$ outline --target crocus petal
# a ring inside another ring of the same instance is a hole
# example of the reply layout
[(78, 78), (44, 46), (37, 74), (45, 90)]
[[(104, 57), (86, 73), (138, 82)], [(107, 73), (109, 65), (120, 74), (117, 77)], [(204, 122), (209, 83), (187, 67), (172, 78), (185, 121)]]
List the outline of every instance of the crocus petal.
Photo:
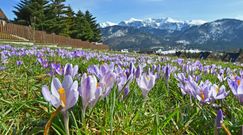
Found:
[(128, 95), (130, 91), (129, 86), (127, 86), (124, 91), (124, 96), (127, 96)]
[(243, 94), (243, 78), (242, 80), (241, 78), (240, 83), (237, 90), (237, 94)]
[(76, 81), (74, 81), (69, 91), (70, 92), (68, 96), (67, 94), (67, 109), (71, 108), (72, 107), (77, 103), (79, 94), (78, 91), (78, 82)]
[(76, 77), (75, 76), (78, 72), (78, 65), (75, 65), (72, 72), (72, 77)]
[(68, 97), (70, 93), (70, 87), (72, 86), (73, 80), (71, 76), (72, 75), (65, 75), (64, 79), (62, 83), (62, 85), (66, 93), (66, 97)]
[(231, 89), (233, 94), (236, 95), (237, 95), (237, 84), (233, 81), (230, 79), (228, 79), (228, 84), (230, 88)]
[(241, 104), (242, 102), (243, 104), (243, 94), (240, 94), (237, 96)]
[(60, 97), (58, 91), (62, 86), (62, 85), (58, 78), (54, 78), (52, 81), (51, 86), (51, 91), (52, 95), (59, 99)]
[(64, 75), (69, 75), (67, 74), (71, 75), (73, 67), (72, 64), (66, 64), (64, 70)]
[(86, 77), (88, 78), (84, 78), (87, 76), (84, 74), (81, 81), (81, 90), (80, 88), (82, 98), (83, 108), (86, 109), (86, 108), (91, 101), (95, 99), (95, 95), (97, 83), (97, 79), (92, 75)]
[(43, 95), (45, 100), (49, 102), (51, 101), (51, 96), (52, 96), (47, 86), (45, 84), (42, 88), (42, 95)]
[(52, 95), (51, 94), (47, 86), (45, 84), (42, 88), (42, 93), (44, 97), (44, 99), (50, 103), (56, 108), (60, 106), (60, 100)]
[(142, 72), (142, 67), (139, 65), (136, 70), (135, 76), (137, 77), (135, 78), (139, 78), (141, 76)]

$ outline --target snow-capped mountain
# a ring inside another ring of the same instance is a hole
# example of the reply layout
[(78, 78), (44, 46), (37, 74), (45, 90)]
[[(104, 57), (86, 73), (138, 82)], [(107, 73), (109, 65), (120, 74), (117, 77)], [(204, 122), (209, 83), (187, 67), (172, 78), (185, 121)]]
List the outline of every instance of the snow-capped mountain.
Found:
[(235, 48), (243, 48), (243, 21), (235, 19), (222, 19), (210, 22), (206, 22), (202, 20), (183, 21), (175, 20), (171, 18), (159, 19), (147, 19), (141, 20), (132, 18), (126, 21), (123, 21), (114, 26), (106, 27), (101, 29), (102, 34), (102, 38), (105, 44), (109, 44), (112, 49), (121, 49), (128, 48), (138, 50), (142, 49), (157, 48), (161, 48), (165, 50), (172, 49), (190, 49), (217, 50), (225, 50)]
[(108, 22), (99, 23), (100, 27), (103, 28), (117, 25), (117, 24), (112, 22), (106, 21)]
[(178, 20), (168, 17), (167, 18), (155, 19), (150, 18), (144, 19), (140, 19), (130, 18), (129, 20), (121, 21), (121, 22), (117, 24), (109, 22), (101, 23), (100, 24), (101, 27), (103, 28), (112, 26), (116, 25), (119, 26), (123, 26), (139, 28), (144, 27), (152, 28), (164, 30), (178, 31), (183, 30), (189, 27), (196, 25), (201, 25), (207, 22), (203, 20), (196, 20), (184, 21)]

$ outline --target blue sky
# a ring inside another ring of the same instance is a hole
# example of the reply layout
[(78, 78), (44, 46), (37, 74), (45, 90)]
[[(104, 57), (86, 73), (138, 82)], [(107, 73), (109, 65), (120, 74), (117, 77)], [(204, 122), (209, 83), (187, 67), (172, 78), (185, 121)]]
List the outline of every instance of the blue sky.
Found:
[[(154, 18), (171, 17), (175, 19), (183, 20), (200, 19), (208, 21), (212, 21), (217, 19), (226, 18), (237, 18), (243, 20), (243, 0), (67, 0), (67, 4), (71, 5), (74, 10), (78, 10), (79, 9), (83, 11), (87, 10), (91, 11), (92, 14), (97, 17), (97, 21), (100, 22), (108, 21), (115, 22), (119, 22), (122, 20), (126, 20), (133, 17), (134, 18), (142, 19), (145, 18)], [(20, 0), (0, 0), (0, 6), (4, 11), (10, 19), (14, 18), (14, 14), (12, 12), (13, 8)]]

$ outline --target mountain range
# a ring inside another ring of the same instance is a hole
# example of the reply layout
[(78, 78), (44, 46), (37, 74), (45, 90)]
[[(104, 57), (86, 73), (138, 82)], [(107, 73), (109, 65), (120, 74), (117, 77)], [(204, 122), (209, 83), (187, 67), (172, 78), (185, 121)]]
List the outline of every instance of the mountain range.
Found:
[(105, 44), (109, 45), (111, 49), (119, 50), (122, 49), (129, 49), (138, 51), (140, 50), (163, 49), (161, 50), (180, 49), (197, 49), (215, 51), (213, 50), (222, 51), (231, 49), (243, 48), (243, 21), (235, 19), (222, 19), (210, 22), (199, 20), (184, 21), (172, 19), (173, 18), (151, 19), (152, 18), (142, 20), (140, 19), (131, 18), (131, 19), (118, 23), (114, 23), (110, 22), (100, 23), (101, 30), (102, 34), (102, 39)]

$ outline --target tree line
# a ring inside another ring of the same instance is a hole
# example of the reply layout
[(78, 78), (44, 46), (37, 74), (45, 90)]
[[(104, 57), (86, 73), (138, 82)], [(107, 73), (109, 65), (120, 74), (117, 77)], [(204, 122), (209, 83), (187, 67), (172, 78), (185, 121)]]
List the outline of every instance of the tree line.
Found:
[(69, 6), (65, 5), (65, 0), (21, 0), (15, 7), (14, 13), (16, 17), (14, 18), (13, 23), (22, 25), (29, 26), (37, 30), (45, 31), (48, 33), (55, 33), (55, 34), (82, 40), (86, 41), (95, 42), (100, 42), (101, 38), (100, 29), (95, 17), (88, 11), (83, 12), (80, 10), (76, 12)]

